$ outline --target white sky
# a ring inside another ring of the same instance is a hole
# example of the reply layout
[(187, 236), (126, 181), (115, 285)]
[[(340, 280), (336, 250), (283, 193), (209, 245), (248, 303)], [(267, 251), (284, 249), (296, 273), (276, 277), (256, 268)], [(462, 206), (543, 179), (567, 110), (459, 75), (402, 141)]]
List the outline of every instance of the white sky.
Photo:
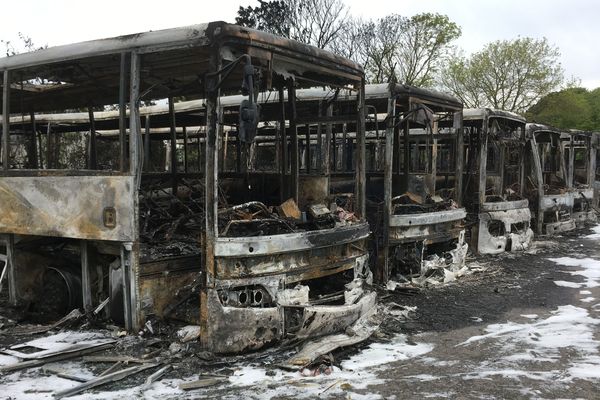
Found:
[[(354, 15), (366, 18), (375, 18), (394, 13), (408, 16), (422, 12), (437, 12), (445, 14), (462, 27), (463, 33), (457, 44), (468, 53), (479, 50), (485, 43), (498, 39), (510, 39), (518, 36), (547, 37), (551, 43), (558, 45), (562, 54), (561, 61), (568, 77), (573, 76), (581, 79), (583, 87), (594, 88), (600, 86), (600, 53), (597, 42), (600, 38), (600, 2), (594, 0), (392, 0), (345, 0)], [(56, 45), (217, 20), (233, 22), (239, 5), (255, 5), (256, 0), (147, 0), (143, 1), (125, 0), (103, 0), (99, 2), (80, 0), (5, 0), (2, 5), (2, 21), (0, 25), (0, 39), (11, 40), (17, 39), (17, 32), (22, 32), (32, 38), (36, 44)]]

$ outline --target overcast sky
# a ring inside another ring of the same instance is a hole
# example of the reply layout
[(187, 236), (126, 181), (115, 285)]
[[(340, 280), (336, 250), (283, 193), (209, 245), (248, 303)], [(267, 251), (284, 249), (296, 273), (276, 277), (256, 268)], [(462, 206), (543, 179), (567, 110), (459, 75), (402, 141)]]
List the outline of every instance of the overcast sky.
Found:
[[(600, 87), (600, 54), (598, 42), (600, 38), (600, 2), (595, 0), (381, 0), (345, 0), (354, 15), (366, 18), (375, 18), (394, 13), (408, 16), (422, 12), (437, 12), (446, 14), (462, 28), (462, 35), (457, 44), (468, 53), (479, 50), (485, 43), (499, 39), (511, 39), (519, 36), (546, 37), (559, 47), (562, 55), (561, 61), (568, 77), (572, 76), (581, 79), (583, 87), (591, 88)], [(98, 2), (79, 0), (20, 0), (3, 2), (2, 7), (3, 20), (0, 24), (0, 39), (11, 40), (17, 39), (17, 33), (22, 32), (32, 38), (36, 44), (56, 45), (217, 20), (234, 21), (238, 6), (258, 3), (253, 0), (147, 0), (143, 1), (125, 0), (105, 0)]]

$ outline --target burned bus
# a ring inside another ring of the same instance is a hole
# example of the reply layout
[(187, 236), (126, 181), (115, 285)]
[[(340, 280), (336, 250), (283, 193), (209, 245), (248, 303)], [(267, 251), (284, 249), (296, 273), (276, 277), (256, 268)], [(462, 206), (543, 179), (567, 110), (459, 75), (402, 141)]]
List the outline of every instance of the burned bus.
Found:
[[(370, 232), (365, 218), (364, 119), (364, 81), (361, 67), (331, 53), (261, 32), (218, 22), (55, 47), (2, 59), (2, 167), (0, 173), (0, 229), (6, 249), (10, 302), (34, 307), (53, 306), (58, 294), (68, 292), (68, 305), (104, 311), (133, 331), (141, 328), (148, 320), (173, 318), (200, 326), (200, 343), (213, 352), (236, 352), (255, 349), (287, 337), (305, 338), (342, 330), (373, 307), (376, 295), (361, 287), (368, 274), (366, 240)], [(317, 188), (307, 196), (300, 179), (299, 126), (318, 116), (296, 105), (296, 89), (316, 85), (353, 90), (357, 99), (346, 117), (355, 119), (357, 148), (352, 192), (339, 211), (329, 209), (336, 197), (323, 182), (328, 170), (317, 170), (308, 180)], [(89, 116), (83, 131), (44, 121), (42, 116), (85, 109)], [(269, 138), (277, 152), (267, 152), (270, 168), (256, 168), (250, 161), (263, 129), (272, 132)], [(201, 99), (205, 109), (174, 112), (178, 99)], [(140, 107), (151, 102), (169, 106), (166, 116), (141, 115)], [(232, 113), (219, 105), (222, 96), (240, 94), (245, 98)], [(279, 95), (271, 111), (256, 104), (260, 91)], [(237, 145), (235, 168), (231, 167), (228, 137), (234, 137)], [(103, 121), (100, 114), (112, 109), (119, 113), (116, 122)]]
[(579, 130), (570, 130), (566, 132), (567, 141), (563, 141), (565, 162), (567, 171), (567, 182), (573, 198), (572, 218), (575, 222), (577, 227), (585, 226), (588, 223), (593, 223), (597, 222), (597, 215), (594, 209), (596, 201), (594, 191), (595, 175), (596, 151), (593, 133)]
[(545, 125), (529, 123), (526, 128), (527, 139), (529, 143), (525, 165), (528, 172), (528, 195), (536, 229), (536, 233), (540, 235), (544, 234), (551, 235), (571, 231), (577, 227), (572, 217), (574, 199), (572, 195), (565, 156), (565, 150), (571, 139), (569, 135), (556, 128)]
[(463, 202), (469, 213), (469, 231), (471, 247), (480, 254), (497, 254), (506, 251), (518, 251), (528, 249), (533, 238), (533, 232), (530, 226), (531, 216), (528, 199), (525, 195), (526, 176), (525, 155), (527, 142), (525, 136), (525, 119), (515, 113), (493, 109), (484, 108), (480, 109), (464, 109), (463, 120), (465, 131), (464, 148), (465, 154)]
[[(369, 178), (368, 196), (372, 204), (382, 204), (382, 225), (379, 229), (383, 261), (379, 278), (385, 282), (394, 274), (405, 276), (417, 274), (424, 275), (430, 270), (463, 265), (467, 249), (464, 239), (464, 220), (467, 211), (461, 206), (462, 178), (462, 103), (452, 96), (432, 90), (397, 84), (377, 86), (366, 92), (367, 106), (373, 108), (373, 119), (385, 123), (385, 135), (371, 132), (367, 140), (375, 141), (374, 156), (369, 158), (373, 162), (367, 166), (367, 171), (382, 171), (383, 176), (379, 187), (375, 184), (377, 177)], [(383, 156), (378, 156), (377, 149), (383, 149)]]

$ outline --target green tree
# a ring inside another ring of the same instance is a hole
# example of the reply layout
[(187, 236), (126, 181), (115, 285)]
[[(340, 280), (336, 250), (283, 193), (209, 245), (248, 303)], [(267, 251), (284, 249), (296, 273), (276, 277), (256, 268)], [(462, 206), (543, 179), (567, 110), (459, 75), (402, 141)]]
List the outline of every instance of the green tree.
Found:
[(240, 6), (237, 13), (238, 14), (235, 20), (236, 24), (272, 33), (284, 37), (289, 37), (290, 33), (290, 21), (288, 17), (290, 13), (290, 7), (289, 3), (283, 0), (265, 1), (267, 0), (258, 0), (259, 4), (257, 7), (248, 6), (244, 7)]
[(597, 88), (589, 92), (588, 96), (588, 100), (590, 104), (591, 110), (591, 118), (592, 130), (600, 132), (600, 88)]
[(393, 81), (419, 86), (432, 86), (440, 68), (445, 64), (451, 54), (452, 44), (461, 34), (461, 28), (444, 15), (429, 13), (422, 13), (409, 18), (396, 14), (391, 14), (376, 20), (364, 21), (356, 21), (352, 24), (347, 24), (344, 32), (339, 37), (349, 39), (336, 44), (333, 49), (339, 54), (353, 59), (364, 67), (368, 83), (381, 83)]
[(461, 36), (461, 28), (445, 15), (429, 13), (421, 13), (403, 21), (400, 31), (401, 32), (399, 45), (395, 55), (397, 68), (396, 73), (398, 81), (417, 86), (432, 86), (439, 67), (447, 61), (451, 49), (450, 44)]
[(531, 121), (547, 124), (561, 128), (600, 131), (600, 87), (589, 92), (587, 89), (579, 87), (570, 87), (559, 91), (553, 92), (544, 97), (527, 111), (526, 116)]
[(467, 107), (492, 107), (517, 112), (524, 112), (546, 95), (557, 88), (564, 80), (562, 67), (559, 61), (560, 52), (556, 46), (550, 44), (546, 38), (536, 39), (526, 37), (512, 40), (495, 41), (488, 44), (480, 51), (475, 53), (468, 57), (458, 55), (450, 61), (441, 76), (441, 83), (444, 88), (454, 93)]
[(592, 115), (592, 108), (589, 100), (589, 92), (584, 88), (570, 88), (551, 93), (544, 97), (527, 111), (526, 116), (529, 121), (547, 124), (560, 128), (567, 129), (573, 128), (576, 129), (588, 130), (593, 128)]

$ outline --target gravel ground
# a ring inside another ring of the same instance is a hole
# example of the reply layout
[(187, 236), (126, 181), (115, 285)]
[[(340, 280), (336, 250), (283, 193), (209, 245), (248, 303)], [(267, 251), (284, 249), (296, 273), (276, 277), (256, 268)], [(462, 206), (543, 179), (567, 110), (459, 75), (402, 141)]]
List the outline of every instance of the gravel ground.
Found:
[[(590, 238), (588, 231), (559, 237), (537, 240), (533, 249), (524, 254), (505, 254), (500, 256), (472, 258), (467, 262), (485, 267), (485, 271), (462, 277), (453, 283), (412, 293), (381, 292), (383, 322), (380, 330), (369, 342), (334, 354), (336, 366), (331, 373), (314, 377), (280, 370), (274, 365), (289, 353), (288, 349), (274, 349), (243, 357), (215, 359), (193, 347), (169, 350), (169, 342), (150, 343), (137, 337), (129, 337), (118, 345), (116, 352), (135, 356), (162, 349), (162, 354), (173, 354), (179, 366), (144, 392), (136, 388), (150, 372), (75, 398), (119, 398), (125, 396), (136, 398), (333, 398), (371, 399), (456, 398), (493, 399), (516, 398), (599, 398), (600, 379), (600, 235)], [(70, 382), (43, 381), (48, 378), (35, 369), (22, 373), (0, 376), (0, 398), (51, 398), (51, 392), (43, 390), (44, 385), (74, 385)], [(178, 384), (208, 373), (228, 376), (223, 384), (184, 393), (178, 389)], [(408, 319), (398, 317), (387, 312), (395, 304), (417, 308)], [(71, 367), (83, 373), (98, 373), (99, 368), (75, 363)], [(0, 344), (15, 343), (16, 338), (0, 333)], [(30, 391), (25, 395), (23, 385), (28, 385)], [(109, 336), (114, 332), (100, 330)]]

